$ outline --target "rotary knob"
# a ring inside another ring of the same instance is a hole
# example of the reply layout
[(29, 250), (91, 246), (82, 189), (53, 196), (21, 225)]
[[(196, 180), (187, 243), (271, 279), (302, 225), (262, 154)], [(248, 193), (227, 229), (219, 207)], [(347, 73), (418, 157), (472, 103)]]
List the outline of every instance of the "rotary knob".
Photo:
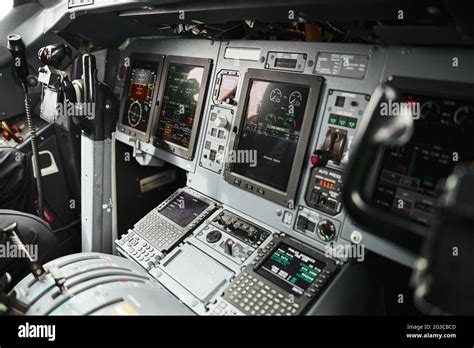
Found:
[(210, 232), (206, 235), (206, 238), (207, 242), (211, 243), (215, 243), (219, 241), (220, 240), (222, 236), (221, 232), (217, 230), (214, 230)]
[(217, 116), (214, 122), (215, 122), (216, 127), (221, 128), (225, 128), (228, 122), (226, 118), (223, 116)]
[(329, 242), (333, 240), (336, 234), (336, 229), (334, 225), (331, 221), (325, 219), (320, 221), (317, 226), (317, 233), (320, 239), (326, 242)]
[(237, 104), (235, 100), (233, 99), (235, 98), (229, 97), (227, 99), (226, 97), (225, 103), (231, 105), (235, 105)]

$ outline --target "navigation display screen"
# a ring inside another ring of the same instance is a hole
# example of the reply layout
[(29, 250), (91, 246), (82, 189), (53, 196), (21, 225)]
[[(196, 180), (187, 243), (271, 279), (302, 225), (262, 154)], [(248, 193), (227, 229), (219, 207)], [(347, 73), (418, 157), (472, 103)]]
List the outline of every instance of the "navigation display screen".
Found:
[(164, 216), (177, 224), (182, 227), (185, 227), (201, 214), (209, 205), (193, 196), (185, 192), (183, 192), (178, 196), (161, 210), (160, 209), (160, 214)]
[(440, 194), (446, 177), (450, 174), (456, 164), (474, 159), (474, 106), (459, 101), (438, 99), (421, 96), (406, 95), (407, 104), (419, 105), (419, 114), (415, 122), (415, 130), (411, 140), (403, 146), (390, 146), (385, 149), (372, 198), (375, 204), (385, 209), (428, 226), (434, 213), (436, 200)]
[(275, 250), (272, 255), (267, 258), (256, 271), (256, 272), (287, 291), (293, 293), (297, 296), (301, 296), (304, 292), (314, 281), (326, 264), (307, 255), (292, 247), (285, 243), (281, 243)]
[(299, 140), (309, 92), (309, 87), (284, 83), (253, 79), (251, 84), (247, 98), (246, 108), (242, 130), (238, 143), (237, 154), (244, 152), (248, 158), (254, 158), (254, 161), (243, 161), (232, 164), (232, 171), (236, 173), (284, 192), (286, 191)]
[(203, 79), (204, 67), (174, 63), (169, 65), (168, 73), (163, 97), (161, 111), (159, 117), (158, 126), (156, 136), (160, 139), (179, 146), (186, 149), (189, 147), (196, 109), (200, 96), (200, 92), (201, 84)]
[(239, 76), (237, 75), (233, 75), (223, 74), (221, 78), (221, 82), (219, 87), (219, 91), (217, 99), (219, 101), (225, 102), (229, 99), (234, 99), (236, 94), (237, 89), (239, 80)]
[(157, 86), (157, 76), (159, 65), (157, 62), (152, 62), (136, 61), (132, 64), (128, 88), (128, 93), (124, 112), (125, 114), (122, 118), (122, 124), (142, 132), (146, 133), (152, 106), (154, 93)]

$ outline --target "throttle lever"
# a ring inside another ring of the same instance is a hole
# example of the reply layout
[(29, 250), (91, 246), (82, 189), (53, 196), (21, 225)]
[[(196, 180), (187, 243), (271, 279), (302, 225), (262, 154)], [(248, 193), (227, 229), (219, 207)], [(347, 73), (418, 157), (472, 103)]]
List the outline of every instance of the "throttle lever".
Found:
[(41, 264), (32, 258), (30, 254), (26, 248), (19, 235), (17, 227), (17, 223), (14, 222), (9, 225), (3, 228), (2, 230), (10, 239), (17, 247), (20, 250), (25, 254), (29, 262), (29, 266), (34, 277), (39, 280), (43, 280), (46, 274), (46, 270), (42, 266)]

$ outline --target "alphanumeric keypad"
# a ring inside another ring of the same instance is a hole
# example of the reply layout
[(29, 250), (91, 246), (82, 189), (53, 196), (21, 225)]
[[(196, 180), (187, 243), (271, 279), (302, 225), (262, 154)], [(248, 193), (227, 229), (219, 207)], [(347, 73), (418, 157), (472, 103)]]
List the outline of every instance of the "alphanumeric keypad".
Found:
[(249, 315), (274, 315), (279, 316), (284, 315), (288, 316), (297, 314), (301, 306), (297, 303), (292, 295), (288, 295), (269, 286), (262, 281), (246, 272), (240, 275), (226, 292), (225, 299), (231, 302), (236, 307), (243, 312)]
[(134, 232), (140, 235), (156, 248), (161, 251), (166, 251), (174, 246), (179, 239), (186, 233), (167, 221), (155, 212), (151, 212), (137, 223), (134, 227)]

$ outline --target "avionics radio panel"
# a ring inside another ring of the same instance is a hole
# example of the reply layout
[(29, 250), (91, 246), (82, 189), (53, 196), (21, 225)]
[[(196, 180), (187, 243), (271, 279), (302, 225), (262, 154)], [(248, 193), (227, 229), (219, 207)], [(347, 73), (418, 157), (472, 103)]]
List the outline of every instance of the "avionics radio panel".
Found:
[[(313, 308), (321, 292), (339, 269), (339, 264), (312, 247), (260, 224), (250, 217), (245, 217), (227, 207), (222, 207), (200, 222), (196, 229), (166, 254), (149, 261), (146, 259), (156, 252), (151, 246), (143, 243), (141, 232), (137, 228), (117, 242), (120, 246), (121, 253), (137, 262), (142, 266), (165, 287), (198, 315), (299, 315)], [(195, 214), (197, 204), (193, 203), (180, 211), (181, 220)], [(159, 238), (168, 235), (168, 231), (159, 225), (153, 227), (153, 235)], [(159, 206), (174, 204), (175, 197), (181, 197), (186, 191), (180, 190)], [(202, 199), (192, 193), (195, 200)]]
[(231, 130), (234, 120), (234, 116), (237, 110), (238, 101), (238, 96), (240, 92), (241, 83), (242, 78), (238, 70), (223, 69), (218, 72), (214, 87), (207, 126), (204, 137), (204, 146), (202, 151), (199, 165), (211, 171), (221, 174), (225, 163), (228, 157), (228, 153), (227, 148)]

